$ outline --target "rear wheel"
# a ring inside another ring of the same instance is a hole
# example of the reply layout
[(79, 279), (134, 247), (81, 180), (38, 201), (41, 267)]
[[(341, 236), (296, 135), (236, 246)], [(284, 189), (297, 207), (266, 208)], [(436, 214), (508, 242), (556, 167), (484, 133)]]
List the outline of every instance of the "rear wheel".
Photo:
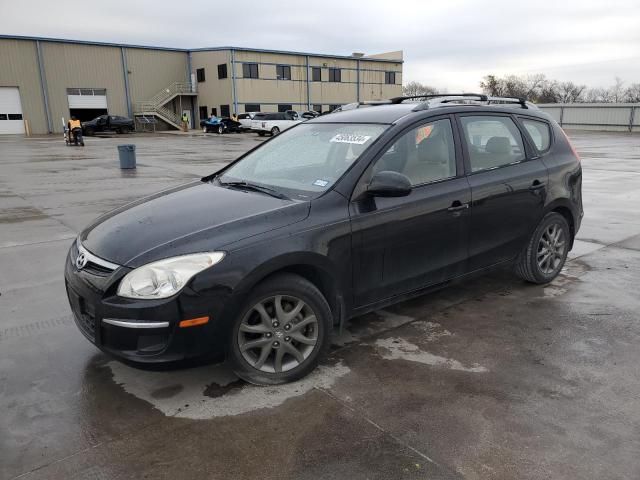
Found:
[(265, 132), (258, 132), (258, 135), (262, 137), (265, 136)]
[(84, 135), (86, 136), (90, 136), (94, 135), (94, 130), (91, 128), (86, 128), (84, 131)]
[(120, 127), (119, 132), (121, 134), (128, 134), (130, 130), (129, 127), (125, 126), (121, 126), (123, 127)]
[(273, 127), (271, 130), (271, 135), (274, 136), (278, 135), (280, 133), (280, 129), (277, 127)]
[(208, 128), (207, 126), (203, 126), (203, 133), (208, 133)]
[(516, 265), (516, 273), (523, 279), (536, 284), (543, 284), (552, 281), (560, 272), (566, 260), (571, 239), (570, 229), (565, 217), (556, 212), (550, 212), (542, 219), (519, 258)]
[(238, 376), (251, 383), (262, 385), (281, 384), (296, 380), (310, 373), (317, 365), (320, 359), (329, 347), (332, 321), (332, 315), (328, 303), (322, 294), (312, 283), (301, 277), (291, 274), (281, 274), (267, 280), (258, 286), (246, 301), (234, 324), (231, 341), (230, 358), (233, 369)]
[(217, 133), (219, 134), (223, 134), (224, 131), (224, 127), (222, 125), (218, 125), (217, 129)]

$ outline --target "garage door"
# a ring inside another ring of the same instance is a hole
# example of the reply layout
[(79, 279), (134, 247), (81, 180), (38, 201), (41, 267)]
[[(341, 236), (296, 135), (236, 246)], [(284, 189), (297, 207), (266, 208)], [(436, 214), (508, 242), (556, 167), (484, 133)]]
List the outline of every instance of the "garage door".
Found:
[(107, 109), (106, 89), (79, 88), (77, 89), (67, 89), (68, 99), (70, 109)]
[(17, 87), (0, 87), (0, 134), (24, 134), (25, 132), (19, 90)]

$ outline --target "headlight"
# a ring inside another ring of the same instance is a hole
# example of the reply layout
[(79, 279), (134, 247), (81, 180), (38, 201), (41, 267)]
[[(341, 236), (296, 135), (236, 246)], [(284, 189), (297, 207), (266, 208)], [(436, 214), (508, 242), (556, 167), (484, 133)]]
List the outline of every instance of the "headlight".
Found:
[(201, 253), (170, 258), (151, 263), (138, 268), (128, 273), (123, 279), (119, 286), (117, 294), (122, 297), (138, 299), (160, 299), (169, 297), (179, 292), (194, 275), (220, 262), (224, 256), (224, 252), (212, 252), (208, 253)]

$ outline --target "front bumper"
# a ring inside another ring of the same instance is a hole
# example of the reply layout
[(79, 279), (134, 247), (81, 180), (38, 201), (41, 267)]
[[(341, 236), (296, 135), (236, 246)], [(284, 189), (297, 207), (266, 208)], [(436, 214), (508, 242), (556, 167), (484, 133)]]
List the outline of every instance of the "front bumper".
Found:
[[(74, 243), (65, 262), (65, 281), (67, 294), (76, 325), (86, 338), (103, 351), (112, 355), (132, 362), (151, 363), (171, 362), (206, 355), (224, 354), (227, 332), (223, 319), (225, 307), (228, 302), (228, 295), (213, 288), (207, 289), (207, 294), (200, 294), (188, 286), (174, 297), (160, 300), (137, 300), (118, 297), (116, 293), (119, 283), (130, 269), (121, 266), (112, 271), (90, 264), (81, 269), (77, 268), (75, 262), (79, 251)], [(184, 328), (178, 326), (180, 320), (209, 316), (209, 322), (199, 326)]]

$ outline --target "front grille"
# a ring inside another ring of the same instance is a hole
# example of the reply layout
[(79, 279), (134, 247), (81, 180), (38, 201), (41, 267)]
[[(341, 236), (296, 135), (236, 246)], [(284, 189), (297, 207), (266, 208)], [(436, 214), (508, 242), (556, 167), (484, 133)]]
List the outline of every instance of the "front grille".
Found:
[(69, 259), (74, 269), (77, 270), (76, 261), (80, 253), (84, 253), (87, 259), (86, 263), (81, 270), (87, 273), (97, 276), (106, 277), (112, 274), (119, 266), (99, 258), (86, 250), (77, 240), (72, 247)]
[(99, 276), (107, 276), (111, 274), (114, 270), (109, 268), (90, 261), (89, 260), (83, 269), (83, 271)]

